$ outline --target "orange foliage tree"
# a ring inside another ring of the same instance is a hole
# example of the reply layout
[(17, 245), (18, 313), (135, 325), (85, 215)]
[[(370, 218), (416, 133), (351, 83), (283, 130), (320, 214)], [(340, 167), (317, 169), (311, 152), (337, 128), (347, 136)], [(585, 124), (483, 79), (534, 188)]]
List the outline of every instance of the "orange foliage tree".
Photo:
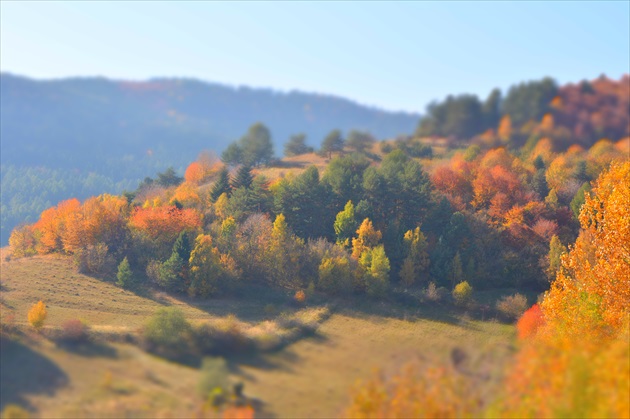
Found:
[(572, 332), (578, 333), (588, 326), (615, 334), (626, 320), (630, 303), (630, 162), (624, 163), (614, 163), (608, 171), (603, 173), (597, 181), (591, 193), (586, 195), (579, 218), (582, 231), (575, 245), (562, 261), (563, 266), (544, 301), (542, 307), (546, 317)]
[(105, 194), (100, 196), (87, 199), (81, 206), (76, 208), (65, 217), (65, 228), (62, 234), (63, 248), (66, 252), (73, 253), (85, 248), (89, 245), (95, 245), (99, 243), (106, 243), (111, 250), (123, 245), (126, 235), (126, 227), (129, 208), (126, 198)]
[(59, 203), (57, 207), (52, 207), (43, 211), (39, 219), (33, 227), (38, 239), (38, 251), (41, 253), (47, 253), (55, 251), (61, 251), (63, 248), (63, 237), (69, 220), (79, 209), (81, 205), (77, 199), (73, 198)]
[[(627, 391), (630, 386), (630, 343), (628, 334), (630, 303), (630, 208), (630, 162), (616, 163), (599, 177), (591, 194), (587, 195), (579, 217), (582, 228), (581, 234), (570, 252), (562, 256), (562, 266), (542, 303), (542, 312), (545, 322), (540, 326), (540, 314), (532, 307), (519, 322), (518, 329), (520, 336), (534, 336), (523, 345), (507, 378), (503, 400), (497, 413), (504, 416), (531, 417), (569, 416), (576, 417), (630, 417), (630, 402)], [(535, 336), (531, 330), (538, 330)]]
[(153, 240), (163, 243), (173, 243), (181, 231), (188, 229), (193, 230), (202, 226), (202, 218), (198, 211), (191, 209), (179, 209), (174, 206), (162, 206), (160, 207), (136, 208), (129, 219), (129, 224), (132, 228), (144, 233)]

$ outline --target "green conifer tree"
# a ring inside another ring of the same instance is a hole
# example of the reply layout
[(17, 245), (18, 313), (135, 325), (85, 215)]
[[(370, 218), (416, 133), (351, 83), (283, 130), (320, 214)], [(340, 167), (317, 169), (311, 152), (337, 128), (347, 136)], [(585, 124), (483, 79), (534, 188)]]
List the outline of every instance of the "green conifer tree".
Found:
[(228, 169), (225, 165), (219, 173), (218, 179), (213, 186), (210, 194), (212, 202), (216, 202), (219, 197), (224, 193), (225, 193), (229, 196), (231, 192), (230, 178)]
[(133, 274), (130, 268), (130, 265), (128, 261), (127, 257), (125, 257), (118, 267), (117, 278), (117, 285), (123, 288), (128, 288), (132, 286), (133, 280)]

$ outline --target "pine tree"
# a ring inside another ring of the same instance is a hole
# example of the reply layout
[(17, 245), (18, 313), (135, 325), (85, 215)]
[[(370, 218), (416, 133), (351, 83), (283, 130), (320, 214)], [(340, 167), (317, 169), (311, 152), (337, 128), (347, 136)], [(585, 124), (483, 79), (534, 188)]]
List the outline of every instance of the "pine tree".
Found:
[(182, 231), (175, 242), (173, 246), (173, 252), (177, 253), (184, 263), (187, 268), (189, 257), (190, 259), (191, 248), (189, 238), (187, 232)]
[(284, 147), (284, 154), (288, 157), (300, 155), (313, 152), (313, 148), (306, 145), (306, 134), (297, 134), (291, 136), (289, 140)]
[(549, 190), (548, 185), (546, 179), (545, 172), (544, 168), (538, 170), (535, 174), (532, 179), (532, 188), (538, 195), (542, 199), (549, 194)]
[(126, 256), (119, 265), (117, 275), (117, 285), (123, 288), (128, 288), (132, 286), (133, 280), (133, 274), (130, 268), (130, 265)]
[(210, 194), (212, 202), (216, 202), (221, 195), (225, 193), (229, 196), (231, 192), (230, 178), (228, 170), (226, 166), (224, 166), (219, 173), (218, 179), (213, 186)]
[(232, 188), (235, 189), (242, 188), (249, 189), (253, 182), (253, 176), (251, 172), (251, 167), (246, 165), (242, 165), (238, 170), (233, 180), (232, 184)]
[(345, 142), (339, 130), (333, 130), (325, 137), (322, 143), (320, 153), (323, 155), (328, 155), (328, 158), (331, 158), (333, 152), (342, 152)]
[(181, 274), (184, 267), (184, 262), (177, 252), (173, 252), (170, 258), (161, 265), (159, 275), (159, 284), (163, 287), (173, 291), (183, 291), (185, 284), (181, 278)]
[(543, 169), (545, 169), (545, 164), (543, 159), (541, 155), (538, 155), (535, 159), (533, 163), (534, 166), (537, 171)]

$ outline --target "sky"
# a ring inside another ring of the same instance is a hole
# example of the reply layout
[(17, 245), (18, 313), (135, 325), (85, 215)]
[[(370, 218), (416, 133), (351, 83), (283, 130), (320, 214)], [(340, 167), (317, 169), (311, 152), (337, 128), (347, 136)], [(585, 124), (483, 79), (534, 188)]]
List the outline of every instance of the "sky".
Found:
[(264, 87), (284, 91), (297, 90), (337, 95), (383, 109), (423, 112), (427, 104), (451, 94), (474, 93), (483, 98), (495, 87), (506, 89), (515, 83), (550, 76), (563, 83), (595, 78), (603, 74), (616, 79), (630, 71), (630, 1), (608, 2), (339, 2), (96, 2), (23, 2), (1, 0), (0, 5), (0, 71), (42, 79), (82, 76), (102, 76), (115, 79), (144, 80), (155, 77), (186, 77), (238, 86)]

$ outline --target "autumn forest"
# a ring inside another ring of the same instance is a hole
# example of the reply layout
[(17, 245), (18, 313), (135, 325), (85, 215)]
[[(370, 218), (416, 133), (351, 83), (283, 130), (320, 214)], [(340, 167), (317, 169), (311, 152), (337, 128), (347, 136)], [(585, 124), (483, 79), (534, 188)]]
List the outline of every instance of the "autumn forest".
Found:
[[(306, 310), (319, 310), (316, 323), (324, 325), (354, 306), (373, 316), (379, 310), (445, 323), (451, 322), (506, 327), (505, 351), (500, 373), (469, 361), (473, 355), (449, 345), (450, 358), (409, 364), (392, 372), (366, 375), (344, 395), (341, 409), (331, 410), (342, 417), (628, 417), (630, 381), (628, 336), (630, 299), (630, 76), (615, 80), (606, 77), (562, 85), (549, 78), (516, 84), (505, 91), (495, 89), (482, 99), (474, 95), (454, 95), (429, 105), (413, 131), (379, 137), (368, 129), (336, 127), (314, 139), (298, 129), (281, 141), (264, 120), (248, 122), (248, 128), (221, 149), (193, 151), (199, 155), (180, 172), (166, 164), (120, 194), (101, 193), (82, 200), (70, 196), (41, 211), (35, 222), (18, 224), (9, 235), (5, 269), (30, 260), (64, 260), (72, 264), (72, 271), (130, 295), (155, 300), (157, 295), (201, 308), (228, 301), (258, 301), (268, 319), (286, 309), (276, 322), (290, 332), (268, 348), (277, 351), (319, 333), (316, 325), (297, 319)], [(230, 374), (223, 363), (239, 354), (266, 351), (259, 335), (208, 325), (203, 317), (193, 318), (171, 305), (148, 317), (124, 339), (158, 357), (197, 368), (213, 380)], [(3, 304), (3, 339), (81, 340), (91, 332), (90, 342), (99, 340), (99, 329), (68, 315), (50, 324), (45, 320), (55, 304), (38, 298), (28, 303), (28, 318), (5, 301), (19, 298), (9, 293)], [(197, 413), (230, 417), (265, 416), (265, 410), (243, 394), (243, 388), (212, 381), (205, 389)], [(19, 186), (19, 168), (6, 172)], [(8, 322), (4, 311), (24, 317)], [(3, 287), (18, 287), (3, 274)]]

